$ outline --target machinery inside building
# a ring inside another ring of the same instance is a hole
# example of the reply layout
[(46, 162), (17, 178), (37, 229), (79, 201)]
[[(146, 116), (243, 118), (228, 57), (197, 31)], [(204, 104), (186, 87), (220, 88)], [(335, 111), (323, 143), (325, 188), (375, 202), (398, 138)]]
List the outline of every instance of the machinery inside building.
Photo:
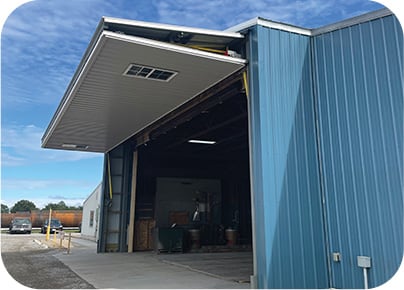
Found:
[(161, 126), (150, 132), (146, 142), (137, 148), (139, 154), (137, 179), (134, 250), (155, 250), (159, 252), (196, 251), (251, 250), (252, 237), (251, 228), (250, 179), (249, 170), (248, 133), (247, 102), (241, 79), (234, 79), (232, 84)]

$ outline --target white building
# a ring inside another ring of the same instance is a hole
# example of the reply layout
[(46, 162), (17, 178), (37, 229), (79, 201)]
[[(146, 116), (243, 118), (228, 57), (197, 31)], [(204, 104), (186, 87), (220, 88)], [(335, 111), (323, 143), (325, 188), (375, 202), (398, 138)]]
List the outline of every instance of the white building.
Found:
[(98, 225), (100, 208), (101, 188), (101, 182), (96, 188), (83, 203), (83, 212), (82, 219), (81, 232), (82, 236), (90, 238), (96, 241), (98, 240)]

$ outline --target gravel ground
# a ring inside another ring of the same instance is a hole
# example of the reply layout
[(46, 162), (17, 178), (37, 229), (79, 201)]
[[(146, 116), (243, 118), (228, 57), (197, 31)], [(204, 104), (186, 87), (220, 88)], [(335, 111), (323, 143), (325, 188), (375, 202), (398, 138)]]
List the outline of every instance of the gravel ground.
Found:
[(20, 283), (25, 286), (38, 289), (94, 289), (94, 287), (81, 278), (65, 265), (52, 255), (59, 252), (57, 249), (44, 249), (43, 245), (38, 244), (34, 240), (39, 238), (38, 234), (27, 235), (19, 234), (13, 235), (5, 234), (1, 234), (1, 252), (3, 263), (6, 269), (13, 278)]

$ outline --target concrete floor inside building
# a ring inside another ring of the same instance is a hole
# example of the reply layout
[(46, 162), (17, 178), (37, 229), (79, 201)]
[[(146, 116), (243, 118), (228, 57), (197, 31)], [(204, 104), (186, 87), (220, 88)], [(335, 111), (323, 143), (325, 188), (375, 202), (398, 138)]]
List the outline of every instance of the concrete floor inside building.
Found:
[(249, 283), (253, 271), (252, 252), (229, 252), (225, 253), (198, 253), (158, 255), (157, 258), (161, 261), (177, 266), (187, 268), (214, 277), (240, 283)]

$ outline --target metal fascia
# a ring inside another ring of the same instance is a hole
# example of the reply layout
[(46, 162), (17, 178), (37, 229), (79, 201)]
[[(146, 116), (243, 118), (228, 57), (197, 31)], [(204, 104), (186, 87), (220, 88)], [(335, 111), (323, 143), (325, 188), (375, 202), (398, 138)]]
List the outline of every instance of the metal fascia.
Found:
[(223, 31), (234, 32), (241, 32), (248, 29), (253, 26), (257, 25), (258, 21), (258, 19), (260, 18), (256, 17), (252, 19), (251, 19), (236, 25), (228, 28), (229, 29), (227, 29)]
[(315, 36), (329, 32), (348, 27), (365, 22), (371, 21), (380, 18), (394, 14), (388, 9), (386, 8), (374, 11), (361, 15), (348, 19), (332, 24), (326, 26), (311, 30), (311, 36)]
[(237, 32), (214, 30), (181, 26), (165, 24), (132, 20), (123, 19), (119, 18), (107, 17), (103, 17), (105, 24), (111, 23), (114, 24), (128, 25), (129, 26), (146, 28), (162, 30), (173, 31), (180, 31), (192, 33), (197, 34), (202, 34), (221, 37), (243, 39), (245, 36)]
[(271, 21), (258, 17), (247, 21), (235, 26), (231, 27), (224, 31), (233, 31), (233, 32), (246, 30), (251, 27), (255, 25), (260, 25), (269, 28), (281, 30), (309, 36), (311, 35), (311, 30), (309, 29), (299, 27), (279, 22)]
[(278, 22), (271, 21), (259, 18), (258, 19), (257, 24), (262, 26), (265, 27), (281, 30), (298, 34), (310, 36), (311, 34), (311, 30), (309, 29), (299, 27)]
[(277, 29), (289, 32), (310, 36), (314, 36), (328, 32), (329, 32), (347, 27), (391, 15), (393, 14), (389, 9), (385, 8), (351, 18), (335, 23), (318, 28), (314, 29), (308, 29), (279, 22), (268, 20), (258, 17), (229, 28), (224, 31), (233, 32), (242, 32), (250, 28), (255, 25), (259, 25), (273, 29)]

